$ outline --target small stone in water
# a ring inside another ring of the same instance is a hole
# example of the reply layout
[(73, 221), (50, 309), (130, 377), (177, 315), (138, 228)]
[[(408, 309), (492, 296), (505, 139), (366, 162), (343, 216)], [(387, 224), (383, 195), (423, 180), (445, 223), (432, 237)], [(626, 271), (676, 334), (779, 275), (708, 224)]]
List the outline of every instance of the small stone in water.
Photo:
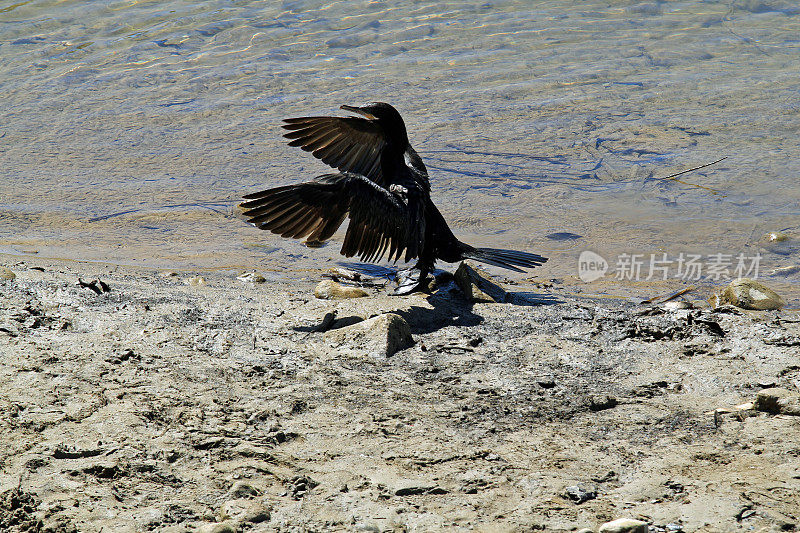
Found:
[(545, 239), (546, 238), (557, 241), (561, 241), (576, 240), (582, 238), (582, 236), (574, 233), (568, 232), (558, 232), (545, 235)]
[(782, 267), (778, 267), (769, 272), (770, 275), (789, 276), (800, 272), (800, 265), (789, 265)]
[(780, 309), (786, 305), (785, 300), (775, 292), (759, 282), (748, 278), (742, 278), (733, 281), (723, 292), (720, 299), (725, 302), (741, 308), (753, 310), (769, 310)]

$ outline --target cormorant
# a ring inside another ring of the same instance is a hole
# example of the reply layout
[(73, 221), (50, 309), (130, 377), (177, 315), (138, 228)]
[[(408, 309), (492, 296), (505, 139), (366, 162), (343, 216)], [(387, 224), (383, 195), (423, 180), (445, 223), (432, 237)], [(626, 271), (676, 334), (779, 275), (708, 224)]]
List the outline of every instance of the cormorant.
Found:
[(458, 240), (430, 198), (430, 186), (426, 167), (409, 142), (404, 121), (396, 109), (387, 103), (375, 102), (359, 107), (342, 105), (341, 109), (360, 115), (343, 117), (307, 117), (283, 119), (290, 146), (298, 146), (340, 172), (320, 175), (307, 183), (279, 187), (246, 195), (242, 205), (249, 223), (285, 237), (305, 238), (307, 242), (324, 241), (331, 237), (347, 216), (350, 220), (340, 253), (347, 257), (358, 255), (365, 262), (377, 261), (386, 254), (389, 260), (417, 261), (416, 266), (398, 271), (396, 295), (408, 294), (420, 288), (433, 268), (436, 258), (449, 263), (471, 259), (519, 272), (543, 264), (547, 259), (539, 255), (518, 251), (473, 247)]

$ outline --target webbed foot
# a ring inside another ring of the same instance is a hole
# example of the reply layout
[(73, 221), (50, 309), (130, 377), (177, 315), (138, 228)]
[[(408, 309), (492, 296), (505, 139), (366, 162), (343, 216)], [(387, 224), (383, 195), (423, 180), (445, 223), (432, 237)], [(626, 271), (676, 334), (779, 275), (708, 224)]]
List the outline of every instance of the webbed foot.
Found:
[(425, 286), (428, 277), (429, 269), (425, 268), (420, 268), (419, 265), (410, 268), (397, 271), (396, 279), (399, 286), (390, 294), (397, 296), (410, 294), (421, 289)]

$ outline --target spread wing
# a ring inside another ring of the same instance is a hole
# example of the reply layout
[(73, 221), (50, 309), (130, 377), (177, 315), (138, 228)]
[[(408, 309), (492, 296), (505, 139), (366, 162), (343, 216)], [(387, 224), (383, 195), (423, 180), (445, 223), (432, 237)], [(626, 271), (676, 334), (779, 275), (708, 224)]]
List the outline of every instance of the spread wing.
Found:
[(417, 220), (419, 211), (413, 203), (411, 208), (394, 194), (361, 175), (349, 173), (321, 175), (310, 182), (276, 188), (246, 195), (246, 202), (241, 204), (250, 223), (285, 237), (322, 241), (330, 238), (347, 216), (351, 220), (340, 252), (347, 257), (358, 255), (365, 261), (377, 261), (386, 254), (389, 260), (398, 260), (405, 253), (405, 262), (418, 256), (421, 241), (420, 228), (424, 226)]
[(381, 154), (387, 143), (381, 127), (369, 120), (357, 117), (302, 117), (285, 119), (283, 127), (290, 131), (283, 136), (291, 140), (289, 146), (298, 146), (338, 170), (362, 175), (379, 184), (385, 185), (381, 169)]

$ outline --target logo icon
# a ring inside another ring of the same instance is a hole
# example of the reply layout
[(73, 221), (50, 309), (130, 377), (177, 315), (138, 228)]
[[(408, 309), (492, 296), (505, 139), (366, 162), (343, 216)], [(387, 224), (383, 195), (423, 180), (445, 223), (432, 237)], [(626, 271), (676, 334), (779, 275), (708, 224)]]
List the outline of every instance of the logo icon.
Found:
[(586, 250), (581, 253), (578, 260), (578, 275), (581, 280), (588, 283), (594, 281), (603, 277), (608, 270), (608, 262), (601, 256), (594, 252)]

